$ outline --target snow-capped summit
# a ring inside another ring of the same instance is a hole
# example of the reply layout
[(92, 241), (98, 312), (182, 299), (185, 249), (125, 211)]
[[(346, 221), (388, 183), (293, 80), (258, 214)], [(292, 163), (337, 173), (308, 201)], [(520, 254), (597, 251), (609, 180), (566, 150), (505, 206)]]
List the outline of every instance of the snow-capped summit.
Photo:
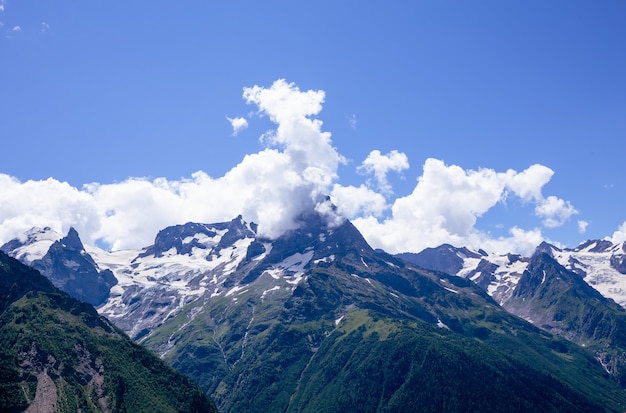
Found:
[(252, 237), (256, 237), (256, 225), (246, 223), (241, 215), (231, 221), (212, 224), (205, 224), (189, 222), (183, 225), (179, 225), (171, 226), (159, 231), (152, 246), (146, 248), (139, 256), (140, 258), (151, 256), (158, 258), (166, 254), (193, 255), (194, 249), (205, 250), (210, 255), (211, 251), (215, 252), (229, 246), (241, 238)]
[(53, 230), (49, 227), (39, 228), (41, 227), (34, 227), (16, 238), (11, 240), (0, 247), (0, 250), (28, 265), (34, 261), (43, 258), (52, 244), (57, 241), (63, 238), (63, 235)]
[[(401, 258), (431, 270), (449, 271), (449, 273), (470, 279), (482, 287), (499, 303), (503, 304), (509, 299), (521, 276), (526, 269), (530, 258), (511, 254), (501, 255), (470, 252), (465, 248), (457, 248), (446, 244), (436, 248), (427, 249), (417, 254), (400, 254)], [(588, 240), (574, 249), (560, 248), (543, 241), (535, 250), (534, 255), (546, 253), (567, 269), (576, 273), (603, 295), (626, 307), (626, 243), (614, 244), (607, 240)]]
[[(95, 247), (83, 247), (77, 232), (73, 230), (51, 244), (44, 256), (34, 262), (50, 278), (61, 276), (60, 283), (75, 296), (84, 293), (87, 285), (102, 285), (98, 311), (139, 342), (151, 348), (174, 366), (193, 374), (210, 391), (244, 382), (259, 358), (269, 354), (274, 361), (293, 350), (302, 360), (295, 363), (302, 366), (321, 349), (326, 338), (360, 331), (363, 322), (373, 329), (372, 343), (389, 340), (400, 325), (412, 331), (418, 325), (428, 325), (424, 332), (466, 335), (486, 343), (509, 339), (520, 331), (536, 336), (538, 329), (505, 312), (510, 308), (529, 321), (552, 322), (555, 317), (574, 319), (567, 311), (567, 302), (551, 306), (544, 319), (537, 317), (537, 309), (546, 308), (540, 292), (550, 291), (556, 302), (570, 286), (580, 287), (582, 303), (588, 297), (602, 303), (608, 320), (626, 320), (626, 316), (610, 318), (617, 310), (604, 302), (585, 281), (596, 280), (595, 289), (602, 285), (623, 285), (623, 276), (610, 262), (623, 262), (624, 246), (595, 242), (570, 250), (542, 243), (532, 259), (513, 254), (497, 255), (444, 245), (421, 254), (407, 254), (401, 259), (371, 248), (356, 228), (347, 220), (330, 220), (321, 212), (311, 210), (297, 218), (298, 226), (275, 239), (257, 236), (256, 225), (245, 222), (241, 216), (227, 222), (208, 224), (190, 222), (165, 228), (156, 235), (154, 244), (141, 250), (107, 252)], [(626, 360), (597, 352), (603, 342), (618, 344), (617, 351), (622, 351), (626, 344), (595, 336), (579, 336), (593, 342), (596, 357), (611, 375), (621, 376)], [(570, 322), (553, 331), (570, 338)], [(221, 371), (225, 385), (214, 381), (215, 375), (206, 371)], [(566, 345), (552, 340), (559, 353), (570, 351)], [(379, 324), (381, 317), (403, 321), (387, 325)], [(415, 257), (420, 267), (430, 267), (429, 271), (404, 262)], [(13, 244), (17, 250), (25, 245), (17, 239)], [(571, 283), (558, 282), (566, 277)], [(304, 377), (299, 371), (294, 377)]]
[(3, 245), (2, 250), (9, 255), (16, 258), (40, 271), (43, 275), (50, 279), (55, 286), (67, 292), (76, 298), (96, 306), (102, 304), (108, 297), (110, 288), (117, 282), (112, 272), (106, 269), (102, 270), (85, 249), (76, 230), (71, 228), (65, 237), (48, 228), (40, 229), (34, 228), (17, 238)]

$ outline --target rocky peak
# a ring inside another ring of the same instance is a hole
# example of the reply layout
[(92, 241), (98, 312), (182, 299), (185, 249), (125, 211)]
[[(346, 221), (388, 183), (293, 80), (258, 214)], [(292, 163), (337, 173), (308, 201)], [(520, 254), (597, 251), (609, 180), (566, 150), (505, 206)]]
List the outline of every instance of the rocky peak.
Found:
[(173, 250), (176, 254), (183, 255), (191, 255), (194, 248), (203, 249), (210, 249), (214, 248), (218, 251), (231, 245), (239, 239), (248, 238), (252, 238), (256, 236), (256, 227), (255, 223), (249, 224), (240, 215), (229, 222), (206, 224), (190, 222), (184, 224), (171, 226), (159, 231), (152, 246), (148, 247), (139, 256), (139, 258), (151, 256), (156, 258), (161, 257), (167, 252)]
[(43, 257), (32, 261), (31, 265), (38, 270), (57, 287), (78, 299), (94, 305), (98, 305), (104, 302), (108, 296), (111, 287), (118, 282), (110, 270), (100, 271), (97, 264), (85, 250), (78, 233), (74, 228), (70, 228), (66, 236), (52, 243)]
[(410, 253), (398, 254), (398, 257), (426, 269), (440, 271), (449, 274), (457, 274), (463, 267), (465, 258), (475, 258), (480, 259), (484, 255), (472, 251), (464, 247), (460, 249), (449, 244), (443, 244), (440, 246), (432, 248), (427, 248), (416, 254)]
[(58, 241), (63, 245), (63, 247), (69, 250), (76, 251), (84, 251), (84, 247), (82, 241), (81, 241), (77, 231), (72, 227), (71, 227), (68, 232), (67, 236)]
[(217, 246), (218, 250), (231, 246), (238, 240), (246, 238), (256, 238), (257, 225), (253, 223), (248, 224), (240, 214), (226, 225), (226, 231), (220, 240)]
[(610, 241), (606, 240), (588, 240), (575, 248), (575, 251), (579, 251), (586, 250), (590, 252), (602, 252), (606, 251), (614, 246)]
[(553, 245), (544, 241), (542, 241), (542, 242), (536, 249), (533, 255), (538, 255), (544, 253), (550, 256), (550, 257), (554, 257), (554, 252), (557, 251), (561, 251), (560, 249)]

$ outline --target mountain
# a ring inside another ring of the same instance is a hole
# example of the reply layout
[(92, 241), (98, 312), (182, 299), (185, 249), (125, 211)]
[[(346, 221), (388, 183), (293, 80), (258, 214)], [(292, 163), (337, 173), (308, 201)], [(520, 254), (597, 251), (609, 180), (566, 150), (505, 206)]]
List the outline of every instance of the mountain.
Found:
[[(574, 249), (561, 249), (544, 242), (538, 246), (534, 255), (530, 258), (510, 255), (481, 257), (479, 261), (465, 250), (445, 245), (417, 254), (403, 254), (402, 258), (411, 262), (417, 262), (425, 268), (438, 268), (450, 262), (451, 258), (441, 258), (446, 254), (453, 256), (458, 262), (453, 273), (470, 279), (479, 284), (507, 310), (531, 322), (541, 328), (583, 346), (592, 352), (600, 363), (626, 389), (626, 311), (623, 306), (626, 302), (624, 298), (626, 283), (623, 266), (626, 243), (615, 245), (605, 240), (587, 241)], [(619, 300), (620, 306), (614, 299)]]
[[(465, 258), (477, 264), (472, 269), (465, 260), (461, 271), (472, 272), (484, 259), (483, 273), (475, 272), (472, 277), (489, 279), (486, 291), (474, 282), (437, 270), (427, 270), (382, 252), (373, 250), (349, 221), (336, 222), (312, 210), (299, 218), (299, 227), (273, 240), (257, 236), (256, 226), (238, 217), (229, 222), (210, 224), (189, 223), (166, 228), (157, 234), (154, 244), (139, 251), (107, 252), (87, 246), (87, 252), (101, 269), (110, 269), (117, 281), (98, 311), (195, 382), (214, 399), (222, 412), (395, 411), (577, 411), (582, 412), (625, 411), (626, 394), (589, 351), (509, 313), (488, 293), (493, 279), (504, 279), (501, 273), (489, 274), (490, 255), (464, 250)], [(520, 269), (518, 280), (529, 263), (521, 257), (501, 257), (499, 263)]]
[(586, 350), (549, 334), (506, 312), (476, 285), (460, 278), (419, 269), (387, 254), (373, 250), (349, 221), (330, 228), (319, 215), (302, 216), (301, 227), (273, 241), (256, 239), (247, 242), (253, 253), (240, 255), (231, 272), (220, 274), (211, 293), (186, 305), (179, 314), (157, 327), (140, 341), (182, 372), (195, 379), (216, 401), (223, 412), (277, 411), (468, 411), (586, 411), (623, 410), (624, 394)]
[(247, 257), (264, 252), (265, 243), (255, 240), (256, 225), (246, 223), (240, 216), (229, 222), (210, 224), (189, 223), (166, 228), (157, 234), (154, 244), (139, 251), (123, 251), (108, 253), (94, 249), (92, 254), (104, 268), (110, 268), (114, 273), (119, 283), (111, 289), (109, 299), (98, 310), (138, 341), (166, 320), (178, 314), (184, 306), (198, 299), (224, 294), (228, 284), (228, 275)]
[(427, 248), (418, 254), (412, 253), (403, 253), (395, 255), (399, 258), (410, 262), (421, 267), (450, 274), (458, 274), (464, 267), (465, 260), (468, 258), (480, 259), (488, 255), (483, 251), (474, 252), (466, 248), (456, 248), (449, 244), (444, 244), (437, 248)]
[(0, 252), (0, 412), (123, 412), (127, 411), (164, 412), (216, 412), (215, 406), (196, 385), (164, 363), (157, 357), (132, 341), (124, 333), (98, 314), (91, 305), (77, 300), (59, 290), (39, 272)]
[(49, 279), (57, 287), (78, 299), (96, 306), (105, 302), (109, 294), (110, 288), (118, 282), (110, 269), (101, 270), (92, 258), (86, 251), (75, 229), (71, 228), (66, 237), (61, 237), (49, 228), (31, 230), (21, 239), (15, 239), (3, 245), (0, 249), (6, 253), (21, 260), (39, 271)]
[[(442, 271), (472, 280), (486, 290), (497, 301), (502, 304), (509, 299), (521, 276), (529, 264), (531, 258), (513, 254), (500, 255), (486, 254), (482, 251), (474, 251), (445, 244), (435, 248), (428, 248), (418, 253), (397, 254), (397, 257), (427, 269)], [(573, 249), (559, 248), (543, 241), (534, 253), (546, 252), (565, 268), (576, 273), (605, 297), (611, 299), (626, 308), (626, 246), (626, 242), (614, 244), (606, 240), (590, 240)]]
[(508, 300), (517, 284), (521, 275), (528, 265), (529, 259), (515, 254), (498, 255), (494, 254), (488, 255), (483, 251), (473, 252), (464, 247), (463, 248), (453, 247), (447, 243), (435, 248), (428, 248), (418, 253), (405, 253), (395, 255), (399, 258), (429, 270), (441, 271), (464, 278), (469, 279), (486, 291), (493, 299), (502, 304)]
[(583, 280), (580, 275), (563, 267), (549, 253), (539, 252), (534, 255), (519, 281), (511, 297), (504, 306), (507, 310), (531, 321), (542, 328), (583, 346), (593, 352), (606, 370), (618, 379), (621, 385), (626, 388), (626, 310), (612, 300), (606, 298)]

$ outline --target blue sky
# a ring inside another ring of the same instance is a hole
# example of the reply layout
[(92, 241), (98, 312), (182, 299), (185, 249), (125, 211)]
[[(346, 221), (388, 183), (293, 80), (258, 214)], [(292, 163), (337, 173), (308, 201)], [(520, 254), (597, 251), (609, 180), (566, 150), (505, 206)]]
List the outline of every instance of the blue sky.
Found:
[[(74, 225), (85, 240), (112, 248), (147, 246), (161, 227), (190, 220), (225, 220), (242, 213), (274, 235), (290, 226), (295, 215), (320, 193), (329, 193), (373, 245), (393, 251), (414, 250), (447, 242), (501, 251), (528, 251), (542, 239), (572, 247), (587, 239), (610, 237), (617, 241), (626, 238), (625, 183), (626, 119), (626, 4), (622, 1), (475, 1), (425, 1), (407, 2), (341, 1), (293, 2), (283, 1), (183, 2), (83, 2), (59, 0), (0, 0), (0, 136), (3, 156), (0, 165), (0, 242), (34, 225), (49, 225), (63, 232)], [(309, 145), (306, 157), (297, 158), (299, 145)], [(274, 99), (283, 99), (284, 105), (271, 106)], [(247, 127), (235, 130), (236, 119)]]

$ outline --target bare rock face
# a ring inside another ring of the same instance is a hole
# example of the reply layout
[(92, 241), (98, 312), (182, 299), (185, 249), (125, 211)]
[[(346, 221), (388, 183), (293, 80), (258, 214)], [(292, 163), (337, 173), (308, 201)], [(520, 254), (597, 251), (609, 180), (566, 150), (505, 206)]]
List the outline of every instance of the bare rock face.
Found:
[(622, 245), (621, 250), (611, 255), (610, 262), (611, 267), (612, 267), (622, 274), (626, 274), (626, 241)]
[(109, 269), (101, 270), (91, 256), (86, 251), (75, 228), (71, 228), (66, 236), (62, 237), (49, 228), (45, 228), (41, 230), (34, 229), (25, 234), (21, 239), (14, 239), (3, 245), (0, 249), (9, 255), (20, 260), (38, 270), (52, 282), (54, 286), (68, 293), (79, 300), (87, 302), (95, 306), (101, 305), (108, 298), (111, 287), (118, 283), (114, 275)]
[(29, 407), (26, 411), (26, 413), (55, 413), (57, 410), (57, 388), (52, 379), (44, 369), (37, 377), (37, 388), (34, 400), (31, 403)]
[[(27, 413), (54, 412), (58, 411), (59, 403), (59, 394), (66, 396), (55, 384), (55, 379), (67, 375), (66, 366), (52, 355), (44, 353), (33, 341), (29, 350), (18, 355), (19, 363), (19, 375), (27, 382), (36, 377), (36, 387), (33, 395), (31, 386), (24, 386), (24, 392), (28, 406)], [(74, 378), (78, 383), (86, 388), (89, 393), (95, 397), (92, 401), (99, 406), (102, 412), (110, 412), (110, 401), (106, 394), (104, 387), (104, 367), (101, 357), (95, 357), (79, 342), (74, 347), (75, 352), (71, 357), (78, 362), (74, 369)]]

